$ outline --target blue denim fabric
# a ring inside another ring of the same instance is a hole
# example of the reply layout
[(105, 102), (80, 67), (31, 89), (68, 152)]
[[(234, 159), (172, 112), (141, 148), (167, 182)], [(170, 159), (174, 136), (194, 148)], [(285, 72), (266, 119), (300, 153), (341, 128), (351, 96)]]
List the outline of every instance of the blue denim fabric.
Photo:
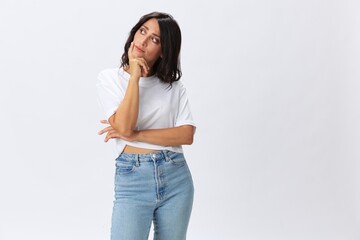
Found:
[(116, 159), (115, 184), (115, 197), (112, 215), (111, 240), (148, 240), (152, 220), (154, 224), (154, 240), (182, 240), (186, 239), (186, 233), (192, 209), (194, 190), (191, 174), (183, 154), (166, 150), (163, 150), (148, 154), (131, 154), (123, 153)]

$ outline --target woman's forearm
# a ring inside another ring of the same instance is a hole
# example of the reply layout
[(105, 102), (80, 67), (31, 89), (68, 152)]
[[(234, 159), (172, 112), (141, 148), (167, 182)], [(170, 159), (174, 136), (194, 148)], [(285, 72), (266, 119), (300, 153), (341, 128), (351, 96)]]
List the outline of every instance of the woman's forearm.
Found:
[(145, 142), (147, 143), (164, 146), (192, 145), (193, 141), (194, 131), (194, 127), (190, 125), (186, 125), (182, 126), (172, 128), (142, 130), (135, 133), (134, 138), (135, 141)]
[(109, 120), (110, 125), (119, 132), (122, 136), (128, 137), (132, 135), (137, 123), (139, 106), (139, 83), (138, 79), (130, 77), (129, 81), (125, 95), (123, 99), (116, 112)]

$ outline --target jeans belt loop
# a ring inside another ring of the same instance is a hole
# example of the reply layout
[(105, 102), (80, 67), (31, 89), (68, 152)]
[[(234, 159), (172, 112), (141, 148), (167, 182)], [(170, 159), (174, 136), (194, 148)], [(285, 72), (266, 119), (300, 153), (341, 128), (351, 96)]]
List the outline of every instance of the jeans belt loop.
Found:
[(140, 166), (139, 154), (136, 154), (135, 157), (135, 166), (138, 167)]
[(162, 151), (165, 157), (166, 162), (169, 162), (171, 160), (168, 153), (170, 152), (168, 150), (164, 150)]

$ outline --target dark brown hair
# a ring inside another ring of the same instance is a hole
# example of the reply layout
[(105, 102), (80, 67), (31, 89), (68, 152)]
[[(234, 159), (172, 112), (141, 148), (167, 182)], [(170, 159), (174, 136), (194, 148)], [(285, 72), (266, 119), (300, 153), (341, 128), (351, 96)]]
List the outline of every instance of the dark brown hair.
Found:
[(153, 66), (153, 70), (156, 76), (162, 81), (171, 85), (174, 81), (178, 81), (182, 75), (180, 63), (181, 36), (181, 32), (177, 23), (171, 15), (165, 13), (157, 12), (152, 12), (141, 17), (137, 24), (130, 30), (129, 36), (125, 44), (124, 48), (124, 52), (121, 58), (121, 67), (128, 66), (129, 64), (128, 54), (128, 50), (134, 38), (134, 35), (143, 24), (150, 19), (155, 18), (158, 22), (160, 30), (160, 37), (162, 57), (159, 57)]

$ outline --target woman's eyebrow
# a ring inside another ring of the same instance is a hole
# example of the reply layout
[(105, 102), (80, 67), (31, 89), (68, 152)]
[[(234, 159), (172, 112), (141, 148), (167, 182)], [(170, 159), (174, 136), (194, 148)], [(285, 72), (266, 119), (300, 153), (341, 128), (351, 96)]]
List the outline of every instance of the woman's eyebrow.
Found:
[[(154, 36), (155, 34), (155, 36), (160, 38), (160, 36), (158, 34), (152, 33)], [(150, 29), (145, 25), (141, 25), (148, 30)]]

